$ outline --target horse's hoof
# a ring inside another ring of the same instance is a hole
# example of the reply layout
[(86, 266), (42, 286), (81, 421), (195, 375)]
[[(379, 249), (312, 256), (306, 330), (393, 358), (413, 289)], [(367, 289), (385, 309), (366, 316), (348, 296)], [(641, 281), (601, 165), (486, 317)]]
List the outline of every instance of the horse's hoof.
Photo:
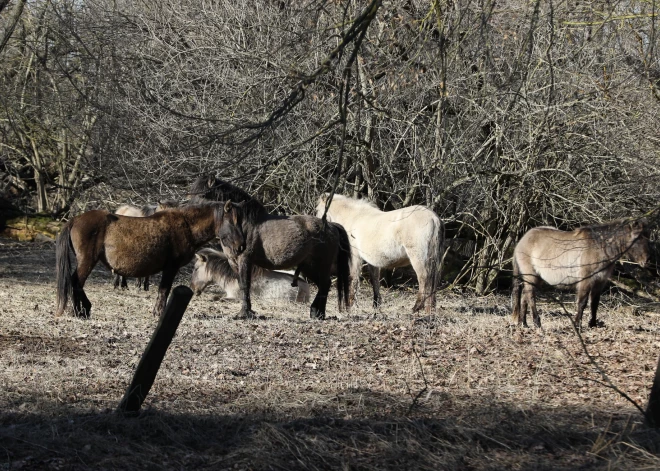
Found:
[(314, 307), (310, 307), (310, 318), (315, 319), (324, 320), (325, 318), (325, 312), (318, 309)]
[(598, 320), (596, 321), (590, 321), (589, 323), (589, 327), (592, 328), (598, 328), (605, 327), (605, 325), (603, 321)]
[(259, 318), (254, 311), (250, 310), (247, 311), (241, 310), (237, 315), (232, 318), (235, 320), (254, 320)]

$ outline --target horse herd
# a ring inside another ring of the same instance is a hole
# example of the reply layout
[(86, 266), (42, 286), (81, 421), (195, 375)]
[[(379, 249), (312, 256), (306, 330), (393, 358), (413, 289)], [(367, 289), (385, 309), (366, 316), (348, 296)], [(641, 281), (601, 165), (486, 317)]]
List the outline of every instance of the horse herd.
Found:
[[(336, 276), (339, 310), (354, 305), (362, 263), (366, 262), (373, 291), (373, 305), (380, 305), (380, 269), (412, 265), (418, 279), (419, 289), (412, 312), (425, 309), (428, 314), (434, 311), (445, 247), (443, 222), (434, 212), (421, 205), (385, 212), (369, 202), (340, 195), (323, 195), (319, 199), (315, 215), (285, 216), (270, 214), (262, 203), (243, 190), (214, 176), (202, 176), (193, 183), (186, 204), (165, 203), (141, 208), (122, 206), (115, 214), (102, 210), (92, 210), (70, 219), (62, 228), (56, 243), (57, 299), (56, 317), (62, 315), (70, 298), (75, 316), (90, 317), (91, 304), (83, 289), (87, 278), (99, 260), (116, 275), (115, 286), (126, 286), (126, 277), (142, 278), (144, 289), (148, 289), (148, 276), (162, 273), (153, 315), (161, 315), (176, 275), (181, 267), (195, 259), (191, 288), (199, 295), (210, 282), (220, 284), (229, 297), (240, 298), (242, 305), (237, 318), (253, 318), (251, 295), (271, 297), (306, 303), (310, 298), (308, 280), (319, 288), (310, 308), (311, 318), (324, 319), (332, 275)], [(548, 227), (531, 228), (521, 239), (513, 252), (514, 281), (512, 298), (513, 322), (527, 327), (526, 314), (531, 311), (535, 325), (541, 326), (535, 303), (535, 291), (543, 281), (551, 285), (572, 286), (577, 290), (576, 324), (580, 327), (583, 310), (591, 300), (590, 328), (597, 325), (596, 314), (601, 292), (611, 275), (616, 261), (625, 257), (644, 266), (650, 255), (645, 220), (619, 221), (582, 227), (570, 232)], [(203, 247), (214, 239), (218, 239), (221, 250)], [(296, 270), (293, 275), (274, 270)], [(308, 281), (298, 280), (301, 273)]]

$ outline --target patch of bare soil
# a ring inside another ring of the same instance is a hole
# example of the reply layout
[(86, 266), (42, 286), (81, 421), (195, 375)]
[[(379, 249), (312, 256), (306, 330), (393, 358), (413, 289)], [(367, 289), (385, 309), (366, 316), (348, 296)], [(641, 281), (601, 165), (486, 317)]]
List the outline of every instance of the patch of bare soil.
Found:
[[(327, 321), (310, 321), (307, 306), (255, 302), (255, 310), (267, 318), (257, 321), (232, 320), (240, 305), (220, 299), (217, 290), (192, 299), (139, 418), (123, 418), (114, 412), (157, 322), (150, 315), (158, 279), (150, 292), (113, 290), (111, 273), (97, 267), (85, 288), (93, 305), (91, 320), (66, 317), (55, 319), (54, 244), (39, 245), (0, 240), (0, 469), (472, 469), (660, 469), (660, 433), (646, 428), (638, 411), (608, 386), (586, 354), (557, 302), (540, 303), (544, 330), (510, 328), (508, 296), (478, 298), (442, 292), (437, 315), (431, 318), (410, 315), (415, 293), (401, 288), (384, 291), (385, 305), (376, 314), (370, 307), (367, 285), (362, 287), (363, 305), (348, 314), (338, 312), (333, 298)], [(620, 389), (645, 408), (660, 347), (660, 316), (649, 309), (630, 309), (617, 294), (605, 294), (599, 315), (606, 325), (583, 334), (586, 347), (599, 366)], [(187, 285), (189, 269), (176, 282)]]

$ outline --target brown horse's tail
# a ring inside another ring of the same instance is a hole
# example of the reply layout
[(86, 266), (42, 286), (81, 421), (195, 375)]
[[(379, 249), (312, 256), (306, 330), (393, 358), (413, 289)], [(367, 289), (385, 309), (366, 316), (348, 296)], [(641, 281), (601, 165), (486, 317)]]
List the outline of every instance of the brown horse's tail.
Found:
[(513, 270), (512, 293), (511, 297), (512, 311), (512, 321), (515, 323), (521, 323), (521, 297), (523, 286), (520, 274), (520, 269), (516, 257), (515, 251), (514, 250), (513, 263)]
[(349, 278), (350, 270), (351, 248), (348, 235), (344, 227), (338, 224), (333, 224), (338, 230), (339, 236), (340, 234), (339, 247), (336, 263), (337, 267), (337, 280), (338, 302), (338, 306), (341, 311), (342, 307), (348, 309), (349, 305)]
[(64, 225), (57, 238), (56, 245), (56, 268), (57, 290), (57, 303), (56, 316), (62, 315), (66, 307), (68, 299), (73, 297), (72, 272), (71, 256), (75, 257), (70, 235), (73, 219)]
[(428, 255), (425, 261), (425, 265), (427, 276), (426, 291), (423, 295), (425, 300), (431, 298), (432, 307), (435, 308), (435, 294), (441, 280), (445, 245), (445, 234), (444, 223), (436, 216), (433, 220), (433, 225), (432, 234), (429, 243), (429, 250)]

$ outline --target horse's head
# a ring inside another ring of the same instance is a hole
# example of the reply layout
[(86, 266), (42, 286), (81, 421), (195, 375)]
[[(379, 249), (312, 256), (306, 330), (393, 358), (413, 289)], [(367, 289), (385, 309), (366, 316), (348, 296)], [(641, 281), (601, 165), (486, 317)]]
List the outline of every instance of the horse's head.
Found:
[(645, 232), (647, 223), (645, 219), (638, 219), (627, 224), (626, 228), (628, 244), (628, 248), (625, 253), (626, 257), (644, 267), (650, 258), (650, 250), (648, 238)]
[(191, 281), (190, 287), (195, 294), (200, 295), (205, 288), (212, 282), (212, 278), (207, 271), (207, 267), (208, 257), (203, 253), (195, 253), (195, 263)]
[(217, 226), (216, 236), (220, 241), (225, 253), (229, 252), (229, 255), (234, 256), (240, 255), (245, 249), (246, 245), (246, 241), (245, 236), (242, 230), (242, 203), (238, 204), (227, 201), (222, 209), (222, 220)]
[[(323, 193), (319, 198), (316, 209), (316, 217), (321, 218), (322, 218), (325, 212), (326, 208), (327, 201), (330, 195), (330, 193)], [(328, 222), (332, 222), (331, 218), (329, 213), (325, 215)]]

